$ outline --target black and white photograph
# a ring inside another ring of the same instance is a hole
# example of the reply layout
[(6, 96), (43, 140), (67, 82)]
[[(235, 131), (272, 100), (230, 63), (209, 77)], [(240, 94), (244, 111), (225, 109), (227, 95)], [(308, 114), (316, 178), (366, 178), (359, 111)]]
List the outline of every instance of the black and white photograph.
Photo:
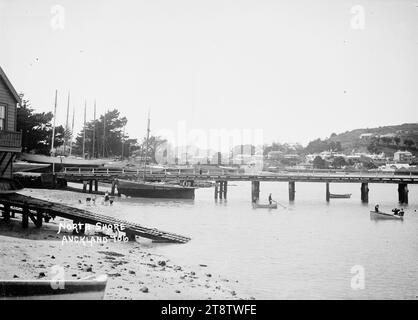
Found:
[[(418, 300), (418, 0), (84, 0), (0, 0), (0, 300), (148, 300), (167, 301), (153, 317), (213, 315), (258, 315), (257, 302), (271, 300)], [(181, 302), (204, 301), (205, 308), (182, 306)]]

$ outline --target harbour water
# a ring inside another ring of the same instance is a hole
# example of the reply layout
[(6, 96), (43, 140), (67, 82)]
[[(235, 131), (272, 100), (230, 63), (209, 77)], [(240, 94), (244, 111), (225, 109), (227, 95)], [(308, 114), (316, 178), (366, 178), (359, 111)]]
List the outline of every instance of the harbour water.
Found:
[[(156, 251), (181, 263), (192, 265), (206, 264), (211, 271), (236, 280), (240, 292), (261, 299), (418, 299), (418, 211), (418, 186), (409, 185), (409, 205), (405, 206), (406, 213), (403, 221), (381, 220), (371, 220), (369, 211), (373, 209), (375, 203), (379, 203), (382, 210), (389, 211), (397, 205), (397, 184), (370, 184), (369, 205), (362, 204), (360, 200), (360, 184), (331, 184), (331, 193), (352, 193), (351, 199), (332, 199), (328, 204), (325, 200), (325, 183), (296, 183), (296, 200), (290, 204), (288, 200), (288, 183), (261, 182), (260, 201), (266, 201), (269, 193), (284, 207), (279, 206), (277, 210), (253, 209), (250, 201), (251, 185), (248, 181), (229, 184), (227, 200), (214, 200), (213, 189), (200, 189), (196, 191), (196, 199), (191, 201), (144, 199), (119, 199), (113, 208), (112, 213), (124, 219), (189, 236), (193, 239), (185, 245), (162, 244), (157, 245)], [(362, 275), (364, 270), (364, 286), (352, 286), (352, 281)]]

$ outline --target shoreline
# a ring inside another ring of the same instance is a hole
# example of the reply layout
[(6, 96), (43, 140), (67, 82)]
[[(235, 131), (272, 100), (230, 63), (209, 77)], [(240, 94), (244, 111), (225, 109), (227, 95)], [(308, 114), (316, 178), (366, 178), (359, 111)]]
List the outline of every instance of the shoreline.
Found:
[[(63, 274), (65, 279), (79, 279), (94, 275), (107, 274), (108, 278), (104, 299), (167, 299), (171, 300), (194, 299), (202, 300), (211, 299), (255, 299), (252, 297), (244, 297), (238, 294), (233, 281), (225, 278), (210, 271), (210, 266), (200, 266), (198, 261), (193, 265), (180, 265), (162, 255), (155, 253), (155, 245), (150, 240), (139, 238), (139, 241), (115, 242), (111, 239), (107, 242), (98, 242), (88, 243), (63, 241), (63, 236), (72, 237), (72, 231), (62, 231), (58, 235), (59, 223), (72, 223), (72, 221), (58, 217), (45, 224), (39, 230), (31, 222), (28, 229), (22, 229), (19, 219), (12, 218), (7, 224), (1, 219), (0, 226), (0, 262), (3, 266), (0, 270), (0, 279), (53, 279), (59, 269)], [(52, 193), (47, 190), (36, 190), (26, 189), (23, 194), (73, 206), (77, 206), (77, 197), (70, 192), (64, 191), (58, 194)], [(101, 236), (94, 232), (85, 236)]]

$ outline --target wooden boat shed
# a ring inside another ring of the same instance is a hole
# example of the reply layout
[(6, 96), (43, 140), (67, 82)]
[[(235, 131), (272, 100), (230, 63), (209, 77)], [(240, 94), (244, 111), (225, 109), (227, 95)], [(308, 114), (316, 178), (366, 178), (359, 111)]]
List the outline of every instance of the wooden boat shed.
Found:
[(12, 170), (13, 160), (17, 153), (21, 153), (21, 144), (22, 136), (21, 132), (17, 132), (17, 106), (20, 102), (20, 98), (16, 91), (9, 80), (1, 67), (0, 68), (0, 177), (12, 178)]

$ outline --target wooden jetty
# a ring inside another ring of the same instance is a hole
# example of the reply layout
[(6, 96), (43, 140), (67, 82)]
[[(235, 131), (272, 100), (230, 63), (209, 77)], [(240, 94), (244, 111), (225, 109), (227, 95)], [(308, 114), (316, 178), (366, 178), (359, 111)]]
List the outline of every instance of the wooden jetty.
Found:
[(71, 220), (75, 223), (88, 224), (95, 225), (99, 223), (104, 226), (124, 226), (124, 231), (131, 241), (137, 236), (150, 239), (157, 242), (163, 242), (184, 243), (188, 242), (190, 238), (176, 234), (142, 226), (136, 223), (131, 222), (104, 215), (94, 213), (89, 211), (76, 208), (23, 195), (17, 194), (2, 195), (0, 199), (0, 210), (6, 222), (17, 213), (22, 215), (22, 224), (23, 228), (27, 228), (29, 224), (29, 218), (39, 229), (42, 225), (42, 221), (48, 221), (51, 216), (53, 218), (57, 216)]
[(192, 172), (184, 172), (179, 169), (178, 172), (170, 172), (166, 170), (154, 172), (151, 169), (144, 174), (137, 170), (116, 170), (89, 168), (66, 168), (64, 171), (57, 173), (57, 177), (63, 181), (83, 183), (83, 190), (87, 193), (87, 185), (89, 185), (89, 193), (93, 192), (93, 185), (96, 192), (98, 181), (112, 183), (112, 194), (114, 194), (117, 179), (134, 179), (143, 178), (148, 181), (168, 181), (172, 180), (189, 183), (192, 185), (197, 181), (215, 181), (215, 191), (214, 195), (215, 199), (227, 197), (228, 181), (248, 181), (252, 183), (251, 194), (251, 200), (255, 201), (259, 199), (260, 187), (260, 182), (289, 182), (289, 201), (294, 201), (296, 191), (295, 182), (321, 182), (326, 184), (325, 192), (327, 201), (330, 201), (330, 183), (357, 183), (361, 184), (361, 201), (367, 204), (369, 197), (369, 184), (379, 183), (390, 184), (398, 184), (399, 203), (408, 203), (408, 184), (418, 184), (418, 176), (410, 174), (409, 175), (392, 173), (377, 172), (373, 173), (369, 172), (312, 172), (287, 172), (273, 173), (265, 172), (257, 174), (235, 174), (224, 171), (220, 172), (199, 172), (195, 170)]

